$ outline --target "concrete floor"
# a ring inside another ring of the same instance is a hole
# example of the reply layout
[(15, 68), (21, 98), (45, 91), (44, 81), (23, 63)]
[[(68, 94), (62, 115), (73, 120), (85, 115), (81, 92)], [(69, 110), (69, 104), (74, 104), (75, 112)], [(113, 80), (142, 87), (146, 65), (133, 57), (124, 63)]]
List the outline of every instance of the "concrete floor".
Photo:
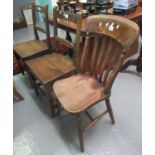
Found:
[[(76, 127), (76, 123), (75, 118), (67, 113), (63, 112), (60, 116), (53, 119), (47, 115), (47, 106), (46, 99), (41, 94), (38, 98), (34, 92), (29, 86), (28, 82), (27, 77), (20, 74), (21, 75), (14, 76), (14, 81), (17, 89), (24, 97), (24, 101), (18, 101), (14, 99), (13, 129), (14, 137), (14, 155), (76, 155), (81, 154), (79, 146), (79, 141), (77, 132)], [(113, 86), (112, 91), (111, 101), (115, 117), (116, 123), (115, 125), (112, 125), (110, 119), (108, 115), (103, 118), (95, 127), (91, 129), (86, 133), (84, 137), (85, 147), (85, 151), (83, 155), (142, 155), (142, 128), (141, 130), (142, 122), (141, 112), (142, 110), (142, 83), (141, 74), (136, 73), (135, 67), (129, 67), (125, 73), (120, 73), (116, 79)], [(32, 26), (21, 30), (14, 31), (14, 43), (21, 42), (26, 40), (33, 39)], [(104, 102), (95, 106), (91, 111), (93, 115), (97, 114), (105, 109), (105, 105)], [(83, 115), (84, 123), (88, 121)]]

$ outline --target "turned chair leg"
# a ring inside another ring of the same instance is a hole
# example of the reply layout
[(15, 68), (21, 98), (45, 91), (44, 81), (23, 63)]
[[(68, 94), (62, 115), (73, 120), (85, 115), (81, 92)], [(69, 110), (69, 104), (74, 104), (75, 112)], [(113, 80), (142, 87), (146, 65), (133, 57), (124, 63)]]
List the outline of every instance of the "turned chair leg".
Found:
[(116, 124), (115, 123), (114, 117), (112, 109), (109, 98), (105, 100), (106, 102), (107, 109), (109, 113), (110, 117), (112, 121), (112, 124)]
[(81, 152), (84, 152), (84, 146), (83, 135), (82, 126), (82, 122), (80, 113), (79, 113), (75, 116), (77, 116), (77, 123), (78, 131), (79, 135), (80, 145)]

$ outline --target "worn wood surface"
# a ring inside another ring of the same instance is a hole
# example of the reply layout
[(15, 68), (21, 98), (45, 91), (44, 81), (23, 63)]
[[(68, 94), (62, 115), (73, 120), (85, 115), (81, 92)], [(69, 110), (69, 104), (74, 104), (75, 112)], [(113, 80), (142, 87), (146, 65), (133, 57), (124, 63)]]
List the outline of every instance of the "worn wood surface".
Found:
[(98, 83), (95, 79), (89, 76), (81, 75), (83, 74), (77, 74), (79, 75), (75, 75), (68, 78), (60, 81), (55, 84), (54, 83), (54, 88), (56, 95), (63, 106), (68, 112), (74, 113), (82, 111), (88, 107), (92, 104), (99, 100), (100, 100), (104, 97), (102, 85)]
[(68, 58), (65, 57), (61, 54), (53, 54), (55, 53), (47, 55), (31, 60), (27, 61), (26, 60), (26, 65), (28, 66), (31, 71), (40, 82), (41, 80), (41, 83), (46, 84), (50, 82), (58, 77), (75, 69), (73, 62)]
[(27, 59), (33, 55), (40, 53), (40, 52), (48, 50), (48, 46), (47, 45), (44, 41), (36, 40), (31, 40), (33, 41), (28, 41), (23, 43), (19, 43), (14, 46), (14, 51), (19, 57), (23, 59)]

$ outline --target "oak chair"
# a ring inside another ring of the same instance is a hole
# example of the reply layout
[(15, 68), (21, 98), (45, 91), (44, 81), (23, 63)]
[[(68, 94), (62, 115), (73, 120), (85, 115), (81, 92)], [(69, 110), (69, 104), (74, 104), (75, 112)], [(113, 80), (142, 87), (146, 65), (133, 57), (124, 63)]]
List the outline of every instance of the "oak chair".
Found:
[[(27, 70), (28, 70), (30, 76), (31, 82), (33, 85), (35, 89), (36, 94), (39, 95), (39, 90), (42, 90), (43, 90), (48, 102), (49, 109), (50, 114), (55, 115), (55, 104), (54, 104), (51, 92), (51, 86), (55, 80), (56, 80), (63, 77), (63, 76), (67, 76), (73, 73), (76, 69), (74, 63), (74, 61), (67, 57), (66, 57), (62, 54), (58, 53), (58, 49), (60, 44), (62, 45), (62, 44), (71, 49), (76, 53), (77, 50), (78, 52), (80, 41), (80, 34), (81, 20), (81, 16), (75, 14), (62, 12), (60, 11), (55, 7), (53, 11), (54, 27), (54, 37), (55, 43), (53, 49), (53, 53), (45, 55), (41, 57), (26, 61)], [(58, 34), (58, 26), (57, 21), (63, 20), (67, 25), (70, 22), (72, 24), (76, 27), (76, 42), (74, 43), (70, 42), (67, 40), (62, 38), (60, 34)], [(41, 89), (40, 85), (41, 86), (43, 86), (43, 89)]]
[[(33, 27), (35, 39), (33, 40), (28, 41), (16, 44), (15, 44), (13, 48), (14, 52), (18, 58), (19, 59), (26, 60), (34, 58), (45, 54), (51, 52), (50, 35), (49, 29), (48, 16), (48, 5), (44, 6), (34, 5), (36, 4), (33, 3), (22, 6), (22, 8), (25, 10), (32, 10), (32, 13)], [(40, 40), (39, 38), (39, 34), (38, 32), (44, 33), (46, 36), (46, 43), (44, 40)], [(44, 24), (44, 26), (41, 26), (41, 20)]]
[[(139, 27), (133, 22), (129, 20), (122, 17), (115, 16), (109, 15), (96, 15), (86, 18), (86, 30), (87, 34), (84, 45), (83, 50), (78, 52), (77, 59), (76, 67), (78, 68), (78, 73), (67, 78), (56, 81), (53, 85), (53, 89), (59, 103), (59, 111), (62, 106), (68, 113), (75, 114), (77, 121), (79, 135), (81, 152), (84, 152), (84, 148), (83, 133), (96, 124), (105, 114), (109, 114), (113, 124), (115, 123), (114, 117), (110, 101), (111, 92), (111, 88), (116, 77), (119, 72), (123, 62), (124, 58), (127, 53), (129, 48), (132, 44), (137, 38), (139, 34)], [(103, 100), (105, 101), (108, 110), (106, 110), (95, 118), (94, 119), (88, 111), (89, 108)], [(86, 114), (90, 120), (90, 123), (83, 128), (81, 124), (82, 124), (82, 120), (81, 115), (82, 111)]]

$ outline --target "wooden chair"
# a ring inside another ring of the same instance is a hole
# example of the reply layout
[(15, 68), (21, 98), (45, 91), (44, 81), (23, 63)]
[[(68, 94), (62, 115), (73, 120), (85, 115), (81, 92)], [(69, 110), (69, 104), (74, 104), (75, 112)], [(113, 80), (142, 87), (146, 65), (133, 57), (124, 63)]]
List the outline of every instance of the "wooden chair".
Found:
[[(138, 26), (133, 22), (127, 19), (121, 17), (109, 15), (96, 15), (86, 18), (86, 28), (87, 34), (83, 49), (82, 51), (79, 51), (77, 58), (77, 63), (78, 73), (68, 78), (59, 80), (54, 83), (53, 88), (55, 94), (61, 106), (68, 112), (75, 115), (77, 119), (81, 151), (84, 152), (83, 133), (96, 124), (105, 114), (109, 113), (111, 119), (113, 124), (115, 123), (114, 117), (111, 106), (110, 102), (111, 90), (112, 85), (118, 73), (119, 72), (125, 56), (129, 48), (138, 36), (139, 32)], [(89, 108), (103, 100), (106, 102), (107, 110), (102, 113), (95, 118), (94, 119), (88, 111)], [(90, 120), (90, 122), (83, 130), (82, 125), (81, 114), (83, 112), (86, 114)]]
[[(30, 78), (34, 86), (37, 96), (39, 92), (39, 89), (43, 90), (39, 87), (39, 85), (43, 86), (46, 97), (48, 102), (50, 112), (54, 117), (55, 113), (55, 106), (53, 102), (51, 91), (51, 86), (55, 80), (64, 76), (67, 76), (76, 70), (75, 66), (73, 61), (67, 57), (57, 52), (60, 44), (65, 46), (71, 49), (76, 53), (77, 50), (78, 52), (80, 41), (80, 34), (81, 20), (81, 16), (79, 15), (74, 14), (70, 13), (59, 12), (55, 6), (53, 14), (54, 22), (54, 36), (55, 42), (52, 54), (48, 54), (44, 56), (30, 60), (26, 61), (27, 70), (29, 71)], [(69, 42), (68, 40), (61, 38), (57, 31), (58, 29), (57, 20), (62, 20), (68, 24), (68, 22), (72, 23), (76, 28), (76, 43)], [(36, 82), (39, 81), (39, 84)]]
[[(33, 26), (35, 38), (35, 40), (32, 40), (16, 44), (15, 44), (13, 48), (14, 52), (18, 58), (19, 59), (26, 60), (34, 58), (45, 54), (49, 53), (51, 49), (50, 38), (49, 26), (48, 19), (48, 5), (44, 6), (38, 6), (33, 3), (31, 4), (25, 5), (21, 8), (25, 9), (23, 10), (27, 9), (31, 9), (32, 11)], [(44, 33), (46, 36), (46, 42), (42, 40), (39, 40), (39, 36), (38, 31)], [(42, 19), (45, 24), (45, 26), (44, 27), (39, 25), (39, 23)]]

